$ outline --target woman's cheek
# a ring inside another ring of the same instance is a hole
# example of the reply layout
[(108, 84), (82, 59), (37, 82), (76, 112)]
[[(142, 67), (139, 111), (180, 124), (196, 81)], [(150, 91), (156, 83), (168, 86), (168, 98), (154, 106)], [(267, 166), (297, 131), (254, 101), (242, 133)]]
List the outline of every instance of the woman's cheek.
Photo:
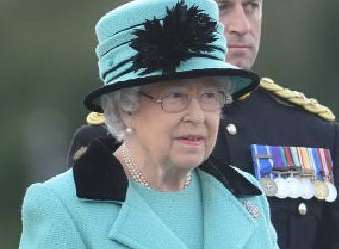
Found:
[(216, 132), (214, 131), (212, 135), (210, 137), (208, 141), (209, 141), (207, 145), (206, 146), (206, 154), (207, 158), (209, 157), (213, 150), (216, 144), (217, 136), (217, 130)]
[(209, 155), (210, 155), (212, 151), (211, 147), (212, 149), (212, 142), (210, 138), (209, 138), (206, 143), (205, 146), (205, 151), (204, 160), (208, 159)]

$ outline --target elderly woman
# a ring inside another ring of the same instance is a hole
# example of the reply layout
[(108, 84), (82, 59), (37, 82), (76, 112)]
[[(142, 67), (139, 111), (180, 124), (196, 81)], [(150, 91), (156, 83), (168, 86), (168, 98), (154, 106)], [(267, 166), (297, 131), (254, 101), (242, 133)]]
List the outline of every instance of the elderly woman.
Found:
[(271, 224), (267, 202), (252, 177), (222, 162), (215, 162), (210, 156), (216, 141), (221, 108), (235, 96), (246, 93), (258, 85), (258, 78), (255, 74), (235, 68), (224, 62), (226, 49), (222, 26), (218, 22), (218, 7), (213, 0), (190, 0), (177, 2), (173, 0), (135, 0), (108, 13), (95, 26), (99, 43), (96, 51), (98, 55), (100, 76), (106, 85), (92, 92), (85, 98), (85, 105), (91, 110), (104, 112), (107, 127), (112, 136), (95, 140), (79, 154), (74, 168), (41, 184), (34, 184), (27, 190), (23, 207), (23, 231), (20, 242), (20, 249), (120, 248), (150, 249), (227, 248), (277, 248), (276, 236)]

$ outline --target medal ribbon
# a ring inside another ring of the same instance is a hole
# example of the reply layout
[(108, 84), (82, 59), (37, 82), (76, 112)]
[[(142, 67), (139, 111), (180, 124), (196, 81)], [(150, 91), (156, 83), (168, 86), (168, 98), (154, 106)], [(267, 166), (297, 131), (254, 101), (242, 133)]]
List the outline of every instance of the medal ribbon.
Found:
[[(322, 164), (319, 153), (318, 152), (318, 148), (310, 148), (310, 149), (312, 152), (312, 157), (314, 162), (314, 166), (313, 169), (316, 176), (320, 175), (319, 174), (318, 169), (319, 168), (323, 167), (321, 166)], [(321, 172), (320, 173), (321, 175)]]
[(327, 150), (326, 149), (322, 149), (324, 155), (325, 161), (325, 163), (322, 168), (324, 175), (323, 173), (324, 180), (327, 179), (329, 179), (329, 163), (328, 159), (326, 155), (327, 154)]
[(313, 167), (313, 166), (310, 161), (309, 155), (307, 149), (308, 148), (301, 147), (301, 149), (300, 147), (303, 159), (304, 167), (307, 169), (312, 169)]
[(292, 153), (293, 165), (295, 165), (297, 167), (301, 167), (301, 163), (299, 159), (298, 150), (296, 147), (290, 147), (291, 155)]
[(286, 168), (290, 168), (288, 166), (288, 163), (284, 148), (285, 147), (278, 147), (280, 150), (280, 155), (282, 163), (282, 165), (286, 167)]
[(252, 144), (251, 147), (252, 156), (253, 160), (255, 163), (255, 174), (257, 179), (260, 179), (272, 173), (273, 161), (269, 157), (271, 156), (267, 146), (263, 145)]
[(295, 166), (293, 162), (292, 154), (290, 148), (288, 147), (284, 147), (285, 156), (287, 161), (287, 166), (290, 168), (294, 166)]
[(305, 160), (302, 154), (302, 148), (300, 147), (296, 147), (297, 153), (298, 153), (298, 157), (300, 162), (300, 164), (302, 168), (302, 169), (306, 169), (306, 167), (304, 161)]
[(324, 173), (324, 168), (327, 167), (326, 164), (326, 159), (324, 153), (324, 149), (320, 148), (317, 149), (318, 152), (320, 164), (318, 165), (317, 166), (317, 179), (322, 180), (323, 180), (323, 178), (325, 171)]
[(313, 168), (314, 168), (315, 162), (313, 157), (312, 148), (305, 148), (306, 151), (309, 159), (310, 167)]
[(322, 165), (319, 159), (317, 151), (313, 148), (305, 148), (307, 152), (308, 156), (310, 160), (312, 171), (313, 171), (315, 176), (316, 176), (316, 179), (319, 179), (319, 175), (321, 178), (321, 169), (320, 171), (318, 170), (322, 168), (321, 164)]
[(331, 183), (334, 183), (333, 168), (333, 162), (331, 158), (331, 154), (329, 149), (324, 149), (324, 152), (327, 163), (327, 175), (326, 174), (326, 170), (325, 173), (325, 177), (326, 175), (328, 179)]
[(287, 164), (283, 161), (282, 155), (280, 147), (272, 146), (268, 148), (270, 148), (273, 159), (273, 167), (276, 168), (287, 168)]
[(313, 172), (313, 168), (311, 167), (314, 165), (311, 165), (309, 160), (308, 155), (306, 148), (302, 147), (297, 147), (297, 149), (300, 161), (301, 161), (301, 166), (303, 170), (303, 172)]

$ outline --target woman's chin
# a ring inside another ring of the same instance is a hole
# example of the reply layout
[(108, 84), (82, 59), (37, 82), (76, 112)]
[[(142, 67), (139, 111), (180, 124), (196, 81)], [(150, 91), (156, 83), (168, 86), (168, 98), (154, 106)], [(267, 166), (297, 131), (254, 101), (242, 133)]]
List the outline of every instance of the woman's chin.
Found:
[(173, 161), (173, 162), (176, 166), (177, 167), (181, 169), (188, 169), (188, 170), (196, 168), (202, 164), (204, 160), (202, 157), (189, 157), (185, 158), (182, 158), (174, 160)]

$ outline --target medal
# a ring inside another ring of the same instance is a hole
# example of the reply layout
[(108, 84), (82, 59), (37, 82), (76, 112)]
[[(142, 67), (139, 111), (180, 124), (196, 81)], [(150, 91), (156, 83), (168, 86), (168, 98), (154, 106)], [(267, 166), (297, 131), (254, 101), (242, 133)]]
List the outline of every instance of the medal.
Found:
[(337, 194), (337, 190), (335, 186), (331, 180), (334, 180), (333, 175), (333, 163), (330, 155), (330, 151), (328, 149), (324, 149), (320, 148), (318, 151), (321, 159), (322, 165), (323, 178), (325, 182), (324, 182), (328, 189), (328, 195), (325, 199), (326, 202), (333, 202), (336, 200)]
[(251, 151), (254, 164), (254, 168), (256, 177), (259, 180), (272, 173), (273, 161), (267, 146), (263, 145), (259, 145), (253, 144), (251, 146)]
[(337, 190), (334, 184), (330, 183), (331, 182), (326, 182), (326, 184), (329, 190), (329, 193), (326, 199), (324, 199), (328, 202), (334, 202), (336, 200), (337, 196)]
[(317, 199), (321, 200), (325, 200), (329, 195), (329, 189), (327, 185), (327, 184), (322, 181), (318, 180), (317, 180), (312, 184), (314, 185), (314, 189), (315, 193), (314, 194)]
[(308, 178), (304, 178), (300, 179), (300, 180), (302, 188), (301, 187), (302, 191), (301, 197), (305, 199), (311, 199), (314, 195), (314, 187), (310, 179)]
[(278, 188), (278, 190), (275, 196), (279, 198), (283, 199), (287, 197), (289, 193), (289, 188), (287, 183), (285, 179), (279, 177), (279, 178), (274, 179), (275, 182)]
[(278, 187), (276, 183), (270, 178), (261, 178), (259, 181), (260, 184), (264, 191), (266, 195), (267, 196), (272, 197), (270, 196), (275, 196), (278, 191)]
[(323, 169), (324, 165), (324, 163), (321, 158), (321, 152), (318, 156), (318, 153), (314, 153), (315, 149), (309, 149), (310, 153), (311, 156), (312, 154), (313, 162), (312, 167), (315, 173), (315, 181), (313, 182), (314, 188), (314, 195), (317, 199), (321, 200), (325, 200), (328, 197), (329, 193), (329, 189), (325, 182), (323, 181), (324, 173)]
[(287, 185), (288, 183), (289, 192), (288, 196), (292, 198), (297, 198), (302, 196), (302, 189), (300, 181), (297, 178), (293, 177), (289, 177), (286, 179)]
[(283, 152), (280, 147), (271, 146), (270, 148), (273, 158), (274, 162), (273, 173), (277, 173), (278, 177), (274, 179), (275, 182), (278, 187), (278, 190), (275, 196), (279, 198), (283, 199), (289, 196), (289, 187), (287, 182), (286, 179), (282, 178), (281, 176), (282, 174), (286, 174), (287, 171), (288, 173), (288, 166), (285, 162), (284, 157), (281, 152)]
[(327, 167), (325, 167), (324, 172), (325, 170), (325, 175), (330, 182), (333, 183), (334, 183), (333, 168), (333, 162), (331, 156), (330, 151), (331, 150), (327, 149), (325, 150), (324, 151), (325, 156), (327, 163)]
[(334, 202), (337, 197), (337, 190), (334, 184), (333, 169), (333, 161), (331, 157), (329, 149), (321, 148), (289, 147), (261, 145), (259, 144), (251, 144), (251, 151), (252, 157), (254, 164), (254, 171), (257, 179), (258, 179), (263, 191), (269, 197), (274, 196), (278, 198), (299, 198), (310, 199), (313, 197), (328, 202)]

